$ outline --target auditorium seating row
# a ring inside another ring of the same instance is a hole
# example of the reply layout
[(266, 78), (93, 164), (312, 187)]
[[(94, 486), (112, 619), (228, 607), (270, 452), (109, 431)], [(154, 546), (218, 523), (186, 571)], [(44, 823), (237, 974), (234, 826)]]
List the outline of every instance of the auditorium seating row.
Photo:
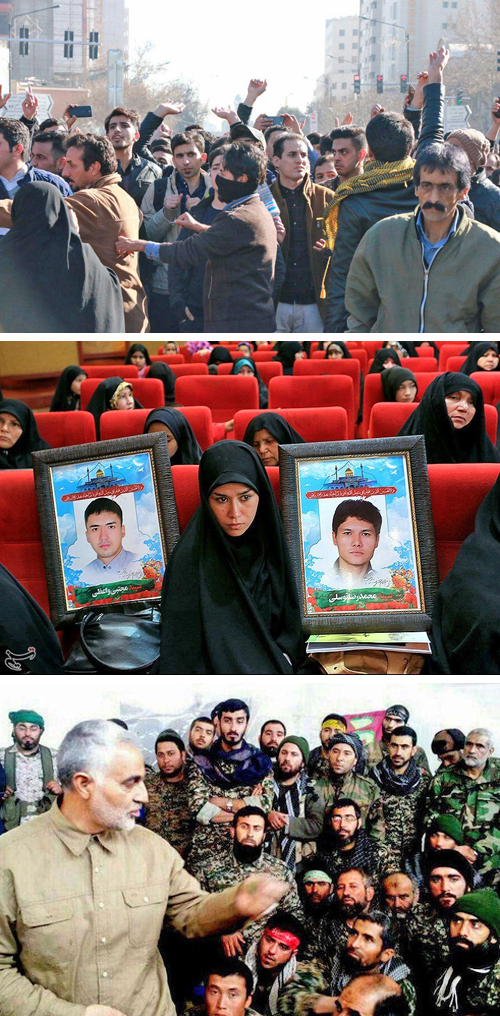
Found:
[[(428, 467), (432, 508), (440, 579), (446, 576), (464, 539), (473, 531), (478, 508), (499, 475), (500, 464), (473, 464), (469, 465), (432, 465)], [(0, 502), (9, 505), (9, 510), (0, 513), (0, 561), (22, 584), (48, 614), (48, 598), (33, 474), (32, 470), (5, 470), (0, 472)], [(174, 490), (181, 533), (199, 504), (198, 466), (173, 466), (172, 471)], [(277, 499), (280, 504), (279, 467), (272, 467), (267, 470)]]
[[(176, 398), (188, 418), (193, 414), (193, 427), (203, 449), (223, 435), (219, 426), (245, 410), (252, 416), (259, 412), (258, 385), (253, 377), (207, 376), (179, 377), (176, 383)], [(315, 435), (307, 440), (340, 440), (329, 431), (330, 419), (327, 412), (332, 408), (344, 410), (347, 426), (347, 438), (354, 438), (357, 406), (352, 377), (337, 375), (333, 376), (276, 377), (271, 379), (269, 386), (269, 409), (284, 413), (306, 409), (310, 411), (312, 421), (316, 417)], [(369, 375), (365, 378), (363, 404), (363, 420), (357, 435), (363, 438), (389, 436), (397, 433), (404, 421), (411, 413), (436, 374), (423, 372), (418, 375), (418, 392), (414, 404), (384, 403), (380, 374)], [(82, 383), (82, 411), (70, 413), (36, 413), (40, 433), (54, 448), (96, 440), (93, 417), (84, 410), (100, 379), (92, 378)], [(500, 372), (483, 372), (471, 375), (482, 388), (485, 404), (486, 426), (492, 440), (496, 439), (497, 416), (495, 407), (500, 398)], [(134, 393), (144, 407), (142, 422), (153, 408), (164, 407), (164, 391), (162, 382), (157, 379), (138, 379), (134, 380)], [(138, 411), (112, 411), (102, 416), (103, 437), (109, 436), (107, 419), (116, 421), (110, 424), (112, 430), (119, 426), (119, 434), (139, 432), (132, 423)], [(216, 429), (208, 438), (213, 423)], [(239, 437), (235, 430), (229, 437)]]

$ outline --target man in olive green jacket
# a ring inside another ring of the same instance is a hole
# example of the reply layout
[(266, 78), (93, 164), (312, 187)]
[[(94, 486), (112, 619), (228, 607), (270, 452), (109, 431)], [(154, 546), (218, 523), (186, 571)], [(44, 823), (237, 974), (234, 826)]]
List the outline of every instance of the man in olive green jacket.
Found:
[(415, 212), (383, 219), (366, 232), (355, 253), (347, 279), (346, 306), (349, 313), (348, 330), (352, 332), (455, 332), (498, 332), (500, 328), (500, 233), (470, 219), (463, 203), (470, 186), (470, 166), (464, 152), (454, 146), (437, 142), (426, 147), (417, 158), (414, 170), (414, 183), (419, 205)]
[(85, 721), (68, 732), (58, 752), (59, 778), (64, 791), (48, 812), (3, 835), (0, 840), (0, 1012), (5, 1016), (147, 1016), (176, 1016), (164, 967), (157, 945), (165, 916), (186, 937), (200, 937), (234, 929), (246, 919), (256, 917), (280, 900), (289, 886), (270, 876), (254, 876), (217, 894), (204, 893), (195, 879), (185, 871), (181, 857), (164, 838), (135, 824), (147, 799), (144, 760), (133, 736), (111, 721)]

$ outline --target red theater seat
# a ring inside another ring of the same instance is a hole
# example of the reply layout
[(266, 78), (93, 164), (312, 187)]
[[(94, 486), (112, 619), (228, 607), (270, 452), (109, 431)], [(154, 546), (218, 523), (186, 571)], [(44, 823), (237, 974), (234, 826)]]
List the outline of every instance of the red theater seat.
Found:
[(478, 508), (497, 479), (500, 471), (500, 465), (493, 463), (475, 463), (466, 465), (444, 464), (428, 465), (432, 509), (440, 580), (442, 581), (452, 566), (462, 543), (474, 530), (476, 516)]
[(82, 372), (86, 373), (89, 379), (94, 378), (98, 378), (101, 380), (109, 376), (116, 376), (124, 378), (128, 377), (135, 378), (139, 378), (138, 369), (134, 364), (122, 364), (111, 366), (108, 364), (95, 364), (91, 365), (86, 365), (82, 366)]
[(361, 340), (361, 347), (366, 351), (370, 358), (373, 358), (376, 350), (383, 347), (384, 343), (384, 340), (367, 339), (369, 340)]
[(91, 413), (84, 411), (34, 413), (40, 436), (54, 448), (58, 448), (87, 443), (92, 443), (96, 441), (95, 421)]
[(465, 362), (467, 358), (466, 356), (452, 355), (454, 356), (449, 355), (446, 366), (446, 371), (453, 372), (461, 372), (461, 368)]
[[(112, 439), (143, 434), (145, 422), (151, 410), (146, 408), (141, 410), (119, 411), (109, 411), (102, 414), (100, 425), (102, 440)], [(175, 408), (182, 412), (191, 425), (199, 444), (203, 451), (213, 443), (212, 430), (212, 420), (210, 410), (204, 406), (176, 407)]]
[(259, 404), (258, 385), (255, 377), (247, 376), (214, 376), (210, 375), (206, 377), (179, 377), (176, 383), (176, 399), (183, 406), (197, 405), (208, 406), (212, 414), (213, 423), (224, 423), (234, 418), (235, 413), (241, 409), (258, 409)]
[(199, 375), (197, 376), (208, 375), (209, 372), (207, 363), (184, 363), (180, 364), (174, 364), (170, 365), (175, 377)]
[(310, 408), (330, 406), (341, 406), (346, 409), (348, 417), (349, 436), (354, 438), (354, 429), (357, 407), (355, 403), (353, 382), (352, 378), (344, 375), (337, 376), (301, 377), (286, 376), (271, 379), (269, 386), (269, 408), (279, 410), (283, 408)]
[(463, 342), (447, 341), (449, 342), (442, 343), (440, 347), (438, 343), (439, 353), (439, 371), (445, 371), (449, 369), (447, 366), (448, 360), (451, 356), (457, 356), (462, 355), (463, 348), (466, 348), (467, 343)]
[(323, 359), (303, 360), (305, 359), (295, 361), (293, 369), (293, 377), (299, 376), (342, 375), (352, 377), (356, 396), (359, 402), (360, 384), (360, 364), (358, 360), (353, 358), (344, 358), (339, 360), (332, 359), (328, 360)]
[(269, 349), (258, 349), (252, 353), (252, 359), (254, 359), (256, 363), (273, 361), (272, 360), (277, 354), (275, 350)]
[[(401, 358), (401, 366), (412, 371), (413, 373), (430, 372), (437, 372), (437, 361), (435, 357), (418, 357), (413, 357)], [(372, 359), (369, 364), (368, 370), (371, 368), (373, 361)]]
[[(346, 409), (339, 407), (325, 407), (319, 412), (315, 409), (310, 408), (294, 409), (284, 409), (279, 412), (307, 442), (348, 440), (348, 421)], [(234, 439), (243, 440), (244, 434), (249, 423), (258, 413), (254, 411), (245, 410), (237, 413), (235, 417)]]
[(162, 362), (166, 363), (170, 365), (179, 364), (185, 364), (185, 359), (183, 355), (179, 353), (180, 354), (167, 354), (151, 355), (150, 358), (152, 362)]
[(480, 371), (471, 373), (471, 378), (477, 382), (482, 389), (485, 403), (495, 405), (500, 399), (500, 371)]
[(399, 403), (395, 403), (380, 402), (374, 404), (371, 410), (368, 431), (368, 438), (377, 438), (397, 436), (400, 429), (408, 418), (413, 412), (418, 404), (415, 402), (407, 404)]
[(33, 597), (47, 614), (49, 614), (49, 604), (34, 483), (33, 470), (0, 470), (0, 501), (4, 507), (0, 515), (0, 561), (18, 580)]
[[(161, 380), (154, 378), (133, 378), (133, 387), (134, 397), (141, 403), (144, 408), (158, 408), (164, 406), (165, 402), (165, 394), (163, 384)], [(81, 391), (81, 403), (82, 411), (86, 409), (93, 393), (102, 379), (96, 378), (88, 379), (82, 382)], [(117, 376), (123, 376), (118, 373)]]
[[(361, 373), (366, 374), (368, 370), (368, 354), (363, 348), (357, 347), (352, 347), (348, 344), (351, 357), (359, 362)], [(318, 350), (311, 354), (311, 361), (315, 362), (318, 360), (325, 360), (324, 351)], [(348, 358), (336, 362), (349, 362)]]

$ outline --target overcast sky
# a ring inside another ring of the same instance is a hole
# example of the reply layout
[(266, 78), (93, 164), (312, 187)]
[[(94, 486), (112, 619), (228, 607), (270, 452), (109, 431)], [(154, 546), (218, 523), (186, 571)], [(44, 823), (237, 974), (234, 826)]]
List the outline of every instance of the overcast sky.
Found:
[(305, 107), (313, 95), (316, 80), (324, 70), (325, 22), (327, 18), (359, 13), (359, 0), (316, 0), (305, 7), (297, 3), (259, 4), (241, 3), (236, 0), (193, 0), (189, 3), (167, 3), (163, 0), (128, 0), (130, 20), (130, 50), (132, 56), (135, 45), (150, 41), (155, 42), (154, 61), (171, 61), (165, 72), (169, 78), (191, 79), (197, 87), (201, 98), (207, 98), (211, 106), (232, 103), (238, 93), (244, 98), (250, 77), (268, 78), (268, 91), (258, 102), (257, 111), (273, 115), (288, 99), (288, 104)]

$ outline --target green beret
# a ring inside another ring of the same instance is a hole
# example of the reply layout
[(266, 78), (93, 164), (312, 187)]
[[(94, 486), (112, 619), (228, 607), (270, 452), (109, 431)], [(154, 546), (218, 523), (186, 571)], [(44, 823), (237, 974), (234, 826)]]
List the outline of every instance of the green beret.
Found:
[(489, 927), (499, 941), (500, 939), (500, 901), (495, 891), (490, 888), (483, 888), (469, 893), (458, 899), (450, 911), (450, 915), (463, 912), (472, 915)]
[(292, 735), (287, 735), (279, 745), (278, 752), (285, 743), (291, 743), (297, 746), (303, 755), (305, 765), (307, 765), (309, 758), (310, 751), (308, 741), (304, 737)]
[(26, 709), (22, 709), (10, 712), (8, 715), (14, 726), (20, 723), (24, 723), (35, 724), (44, 729), (45, 725), (43, 717), (35, 711)]
[(429, 829), (429, 834), (439, 831), (453, 839), (458, 846), (464, 845), (464, 836), (462, 827), (457, 817), (448, 814), (439, 816), (431, 822)]

